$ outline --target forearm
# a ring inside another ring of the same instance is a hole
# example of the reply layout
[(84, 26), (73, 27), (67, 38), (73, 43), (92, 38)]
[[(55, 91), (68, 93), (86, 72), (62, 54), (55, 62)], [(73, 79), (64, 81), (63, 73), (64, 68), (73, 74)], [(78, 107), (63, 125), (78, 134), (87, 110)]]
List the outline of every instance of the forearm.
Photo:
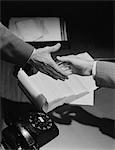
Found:
[(104, 87), (115, 88), (115, 64), (110, 62), (98, 61), (97, 60), (96, 69), (96, 76), (95, 74), (94, 78), (96, 82), (96, 85), (100, 87)]
[(31, 55), (34, 49), (34, 47), (26, 43), (10, 32), (6, 27), (1, 24), (0, 25), (0, 45), (1, 57), (2, 59), (6, 59), (11, 62), (14, 63), (21, 65), (25, 64), (27, 62)]

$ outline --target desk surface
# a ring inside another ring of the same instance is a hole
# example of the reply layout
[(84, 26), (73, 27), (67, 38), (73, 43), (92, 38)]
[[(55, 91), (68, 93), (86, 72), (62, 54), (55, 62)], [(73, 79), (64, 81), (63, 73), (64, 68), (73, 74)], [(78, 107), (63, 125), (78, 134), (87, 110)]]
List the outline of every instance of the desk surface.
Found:
[[(91, 120), (86, 117), (83, 117), (82, 118), (82, 114), (80, 110), (76, 110), (76, 116), (78, 112), (78, 119), (79, 120), (77, 121), (72, 121), (72, 123), (68, 125), (56, 123), (59, 129), (59, 136), (47, 144), (43, 146), (40, 150), (86, 150), (111, 150), (115, 149), (115, 140), (114, 140), (110, 137), (100, 132), (98, 127), (93, 127), (89, 125), (79, 123), (78, 121), (80, 120), (80, 121), (84, 121), (84, 118), (88, 119), (86, 120)], [(95, 116), (102, 117), (111, 118), (111, 119), (115, 118), (114, 107), (113, 103), (114, 105), (115, 90), (111, 89), (106, 89), (102, 88), (102, 89), (97, 90), (95, 94), (95, 106), (91, 107), (85, 106), (82, 107), (86, 112), (89, 112)], [(0, 91), (4, 93), (3, 94), (7, 95), (6, 99), (7, 98), (13, 101), (24, 102), (28, 100), (20, 90), (17, 85), (17, 83), (11, 73), (13, 69), (10, 68), (12, 68), (10, 64), (9, 65), (6, 63), (7, 68), (3, 67), (3, 71), (4, 73), (6, 69), (9, 72), (5, 73), (4, 74), (5, 80), (2, 80), (3, 83), (1, 84), (4, 88)], [(14, 85), (11, 89), (11, 84)], [(5, 84), (8, 83), (10, 83), (9, 84)], [(13, 94), (14, 92), (14, 96)], [(16, 98), (17, 96), (17, 100)]]
[(58, 137), (57, 137), (53, 140), (41, 148), (40, 150), (111, 150), (115, 149), (115, 140), (101, 133), (98, 129), (99, 128), (83, 125), (81, 125), (81, 124), (74, 121), (73, 121), (71, 125), (61, 125), (57, 124), (60, 133)]
[[(76, 1), (76, 4), (68, 5), (67, 4), (67, 8), (64, 2), (62, 8), (62, 4), (57, 6), (56, 4), (54, 9), (49, 9), (51, 5), (47, 5), (48, 10), (51, 10), (42, 12), (42, 14), (47, 12), (47, 15), (52, 14), (64, 14), (69, 24), (70, 28), (69, 27), (70, 33), (71, 43), (73, 51), (70, 53), (79, 53), (87, 51), (94, 57), (113, 57), (114, 50), (112, 50), (113, 40), (113, 17), (112, 13), (113, 8), (112, 4), (108, 5), (107, 3), (96, 5), (94, 3), (93, 7), (84, 7), (86, 5), (82, 5), (83, 7), (79, 7)], [(73, 120), (71, 125), (64, 125), (56, 124), (59, 128), (60, 132), (59, 136), (46, 145), (41, 148), (41, 150), (98, 150), (111, 150), (115, 149), (115, 141), (111, 138), (101, 133), (97, 127), (93, 127), (88, 125), (84, 125), (74, 121)], [(2, 85), (0, 93), (1, 93), (1, 96), (13, 101), (23, 102), (28, 101), (24, 95), (20, 90), (17, 85), (16, 79), (12, 75), (13, 68), (11, 64), (5, 63), (6, 66), (2, 68), (1, 72), (3, 72), (1, 80), (1, 85)], [(99, 117), (103, 117), (112, 118), (112, 115), (115, 116), (114, 109), (114, 100), (115, 94), (114, 96), (115, 91), (107, 89), (102, 89), (96, 93), (97, 96), (95, 100), (95, 106), (91, 108), (89, 107), (84, 107), (84, 109), (93, 114)], [(9, 2), (8, 5), (5, 5), (5, 8), (2, 14), (7, 14), (1, 19), (5, 21), (13, 14), (17, 12), (17, 14), (21, 13), (20, 16), (26, 15), (30, 15), (36, 16), (36, 11), (35, 7), (32, 12), (30, 11), (31, 5), (27, 9), (27, 4), (23, 5), (23, 9), (21, 12), (19, 11), (21, 7), (19, 7), (18, 2), (16, 6), (9, 7)], [(64, 49), (63, 54), (69, 54), (70, 52)], [(40, 8), (37, 14), (40, 14), (43, 7)], [(37, 4), (33, 5), (38, 8)], [(28, 11), (25, 11), (25, 7), (26, 9)], [(46, 9), (46, 4), (45, 7)], [(12, 89), (11, 87), (12, 84)]]

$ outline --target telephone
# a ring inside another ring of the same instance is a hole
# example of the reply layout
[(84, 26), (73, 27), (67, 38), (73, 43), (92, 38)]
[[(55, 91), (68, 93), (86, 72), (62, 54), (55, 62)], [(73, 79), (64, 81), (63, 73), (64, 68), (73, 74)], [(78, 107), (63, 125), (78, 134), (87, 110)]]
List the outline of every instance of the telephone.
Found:
[(44, 145), (49, 142), (57, 136), (58, 136), (59, 132), (58, 128), (57, 127), (52, 120), (49, 115), (42, 111), (43, 112), (30, 112), (26, 113), (23, 117), (21, 117), (14, 123), (13, 123), (2, 131), (2, 145), (3, 145), (5, 150), (37, 150)]
[[(53, 121), (47, 113), (43, 111), (39, 102), (40, 101), (41, 102), (39, 98), (39, 101), (33, 99), (32, 98), (29, 93), (26, 93), (26, 95), (35, 107), (35, 111), (31, 111), (27, 112), (22, 116), (18, 117), (15, 122), (13, 121), (11, 122), (9, 126), (5, 128), (2, 132), (2, 147), (4, 147), (4, 150), (40, 150), (38, 149), (52, 140), (59, 135), (59, 131), (57, 127)], [(24, 68), (24, 69), (29, 75), (32, 74), (33, 74), (33, 70), (32, 66), (28, 65), (27, 64)], [(17, 68), (15, 68), (14, 76), (18, 76), (17, 75), (19, 68), (18, 66)], [(24, 93), (26, 92), (22, 89), (22, 90)], [(21, 84), (19, 84), (21, 88)]]

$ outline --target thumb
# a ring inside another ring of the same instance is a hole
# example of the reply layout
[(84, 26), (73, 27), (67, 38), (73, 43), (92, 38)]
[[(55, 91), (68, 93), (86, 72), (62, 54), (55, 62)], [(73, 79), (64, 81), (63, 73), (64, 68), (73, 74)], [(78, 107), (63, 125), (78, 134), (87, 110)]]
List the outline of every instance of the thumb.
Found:
[(57, 58), (59, 61), (66, 62), (71, 62), (71, 61), (70, 57), (66, 56), (61, 56), (63, 57), (57, 56)]
[(54, 52), (60, 49), (61, 45), (62, 44), (58, 43), (56, 45), (48, 47), (49, 48), (49, 52)]

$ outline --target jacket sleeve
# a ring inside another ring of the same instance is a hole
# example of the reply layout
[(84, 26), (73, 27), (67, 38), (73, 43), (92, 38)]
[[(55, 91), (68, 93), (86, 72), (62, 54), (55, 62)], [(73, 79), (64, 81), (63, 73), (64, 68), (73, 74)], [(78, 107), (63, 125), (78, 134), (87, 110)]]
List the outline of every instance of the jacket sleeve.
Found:
[(104, 87), (115, 88), (115, 63), (110, 62), (98, 61), (96, 67), (96, 76), (94, 78), (96, 82), (96, 85), (100, 87)]
[(34, 47), (26, 43), (22, 40), (20, 39), (9, 31), (4, 25), (0, 23), (0, 49), (1, 59), (3, 59), (16, 64), (21, 65), (22, 65), (27, 62), (27, 61), (30, 57), (34, 49)]

